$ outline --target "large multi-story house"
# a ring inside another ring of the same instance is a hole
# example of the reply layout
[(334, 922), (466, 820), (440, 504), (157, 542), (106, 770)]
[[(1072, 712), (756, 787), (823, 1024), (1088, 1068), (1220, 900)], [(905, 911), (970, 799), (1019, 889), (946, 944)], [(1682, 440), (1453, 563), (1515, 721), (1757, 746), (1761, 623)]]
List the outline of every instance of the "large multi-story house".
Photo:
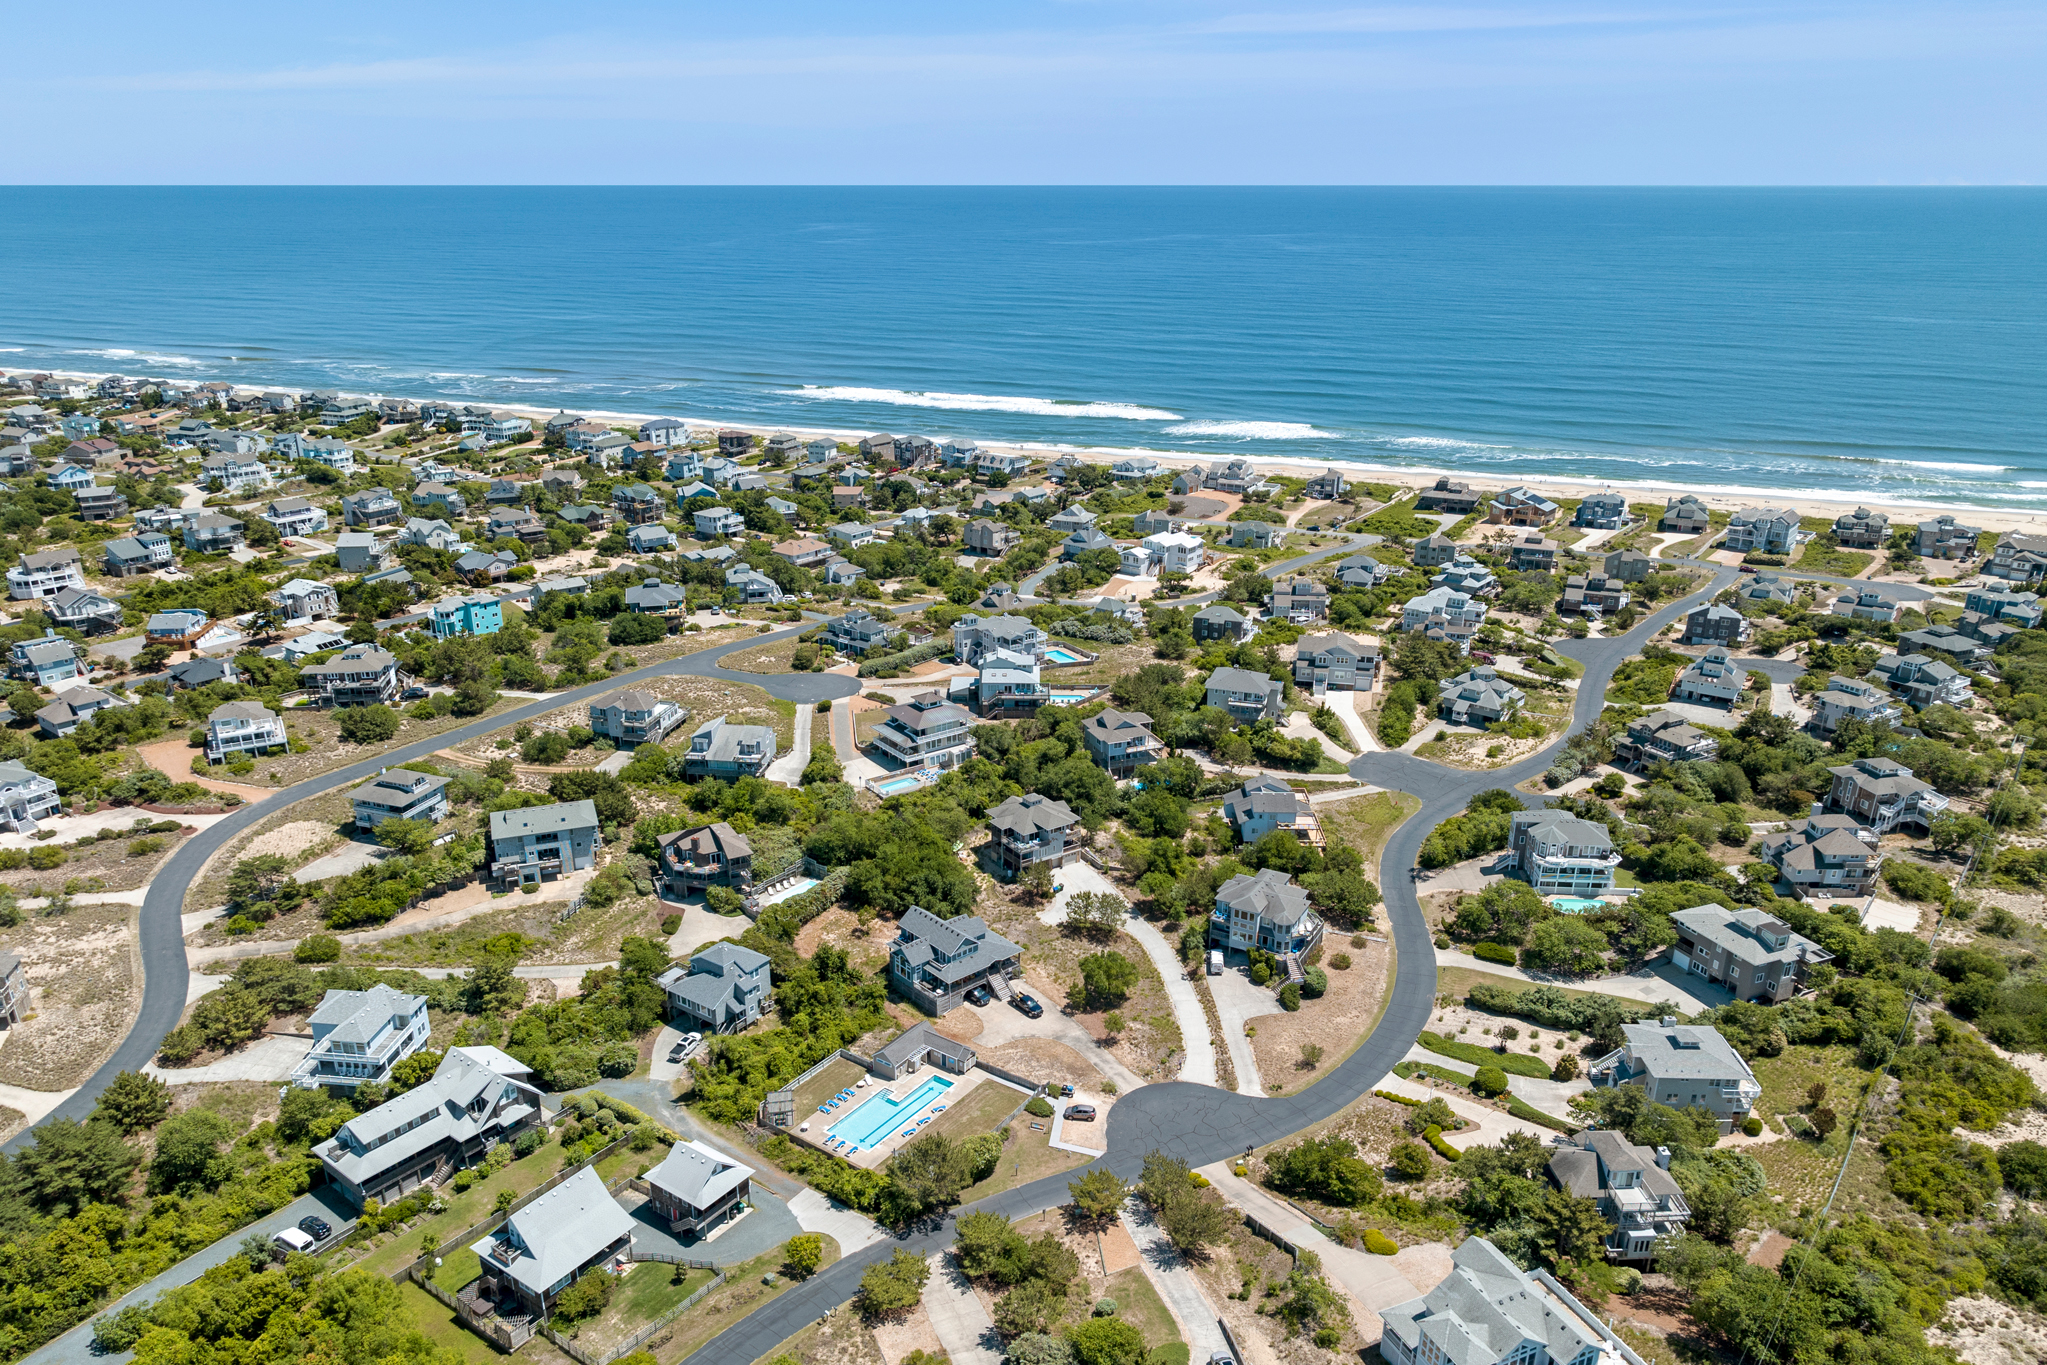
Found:
[(66, 589), (46, 600), (44, 610), (59, 627), (68, 627), (92, 635), (118, 630), (123, 625), (124, 613), (121, 604), (111, 597), (86, 589)]
[(272, 599), (285, 613), (287, 621), (308, 621), (337, 614), (339, 610), (339, 595), (332, 586), (322, 581), (298, 578), (287, 582), (271, 595)]
[(448, 815), (450, 806), (445, 789), (451, 779), (440, 775), (401, 768), (388, 768), (351, 791), (354, 823), (360, 828), (373, 831), (387, 820), (401, 819), (437, 822)]
[(991, 650), (1025, 654), (1042, 658), (1049, 642), (1045, 633), (1024, 617), (1009, 615), (984, 617), (969, 613), (955, 622), (953, 628), (953, 653), (958, 662), (969, 666), (978, 664), (982, 655)]
[(1610, 889), (1619, 859), (1606, 826), (1551, 810), (1517, 811), (1510, 818), (1510, 846), (1519, 874), (1540, 892), (1593, 897)]
[(10, 596), (13, 600), (36, 601), (47, 599), (66, 589), (84, 588), (86, 584), (78, 551), (74, 548), (65, 546), (55, 549), (24, 554), (17, 565), (6, 572)]
[(2002, 535), (1994, 546), (1990, 559), (1982, 569), (1986, 575), (2022, 582), (2036, 582), (2047, 576), (2047, 536), (2013, 531)]
[(1722, 1133), (1730, 1132), (1747, 1118), (1762, 1089), (1751, 1069), (1721, 1033), (1709, 1024), (1683, 1025), (1667, 1017), (1656, 1023), (1623, 1024), (1624, 1045), (1593, 1063), (1587, 1075), (1595, 1087), (1629, 1084), (1642, 1087), (1651, 1101), (1673, 1108), (1699, 1107), (1713, 1114)]
[(1960, 523), (1950, 514), (1942, 514), (1931, 519), (1919, 522), (1915, 529), (1914, 551), (1922, 558), (1946, 560), (1964, 560), (1976, 557), (1981, 530), (1977, 527)]
[(942, 1015), (961, 1003), (968, 992), (983, 984), (1006, 995), (1010, 976), (1019, 971), (1022, 948), (991, 930), (982, 919), (969, 915), (943, 920), (918, 907), (912, 907), (899, 920), (897, 936), (890, 945), (888, 973), (891, 985), (929, 1014)]
[(1563, 545), (1541, 535), (1539, 531), (1529, 530), (1510, 542), (1507, 551), (1510, 565), (1513, 569), (1526, 572), (1550, 572), (1554, 569)]
[(2010, 624), (2022, 629), (2039, 628), (2045, 614), (2038, 594), (2002, 588), (1978, 587), (1968, 590), (1964, 602), (1965, 614), (1975, 614), (1991, 621)]
[(842, 616), (828, 621), (823, 630), (823, 642), (831, 645), (839, 654), (862, 658), (874, 650), (885, 649), (897, 630), (893, 622), (876, 616), (865, 608), (854, 608)]
[(1848, 589), (1835, 598), (1830, 608), (1831, 614), (1857, 620), (1880, 622), (1895, 622), (1902, 605), (1897, 597), (1879, 588), (1863, 586)]
[(490, 1148), (532, 1127), (541, 1116), (542, 1093), (531, 1083), (532, 1070), (494, 1047), (449, 1047), (431, 1080), (345, 1122), (332, 1139), (313, 1147), (330, 1181), (358, 1209), (372, 1198), (386, 1203), (483, 1157)]
[(389, 490), (377, 488), (344, 495), (341, 501), (344, 523), (351, 527), (377, 527), (397, 522), (403, 514), (399, 502)]
[(1876, 848), (1877, 834), (1845, 815), (1820, 815), (1790, 822), (1782, 833), (1762, 836), (1759, 855), (1778, 870), (1795, 895), (1802, 897), (1823, 897), (1831, 901), (1860, 898), (1871, 892), (1881, 860)]
[(1416, 505), (1419, 510), (1444, 512), (1465, 515), (1475, 512), (1488, 495), (1462, 482), (1443, 475), (1431, 488), (1420, 491)]
[(1923, 654), (1884, 654), (1871, 669), (1871, 677), (1880, 681), (1896, 695), (1917, 710), (1937, 704), (1967, 706), (1973, 698), (1973, 686), (1969, 677), (1948, 664), (1934, 660)]
[(1305, 489), (1306, 496), (1312, 499), (1333, 500), (1343, 498), (1348, 488), (1348, 482), (1340, 472), (1333, 468), (1326, 468), (1322, 473), (1309, 480)]
[(292, 1070), (289, 1083), (300, 1088), (326, 1087), (352, 1090), (366, 1082), (385, 1083), (396, 1063), (418, 1051), (427, 1042), (430, 1032), (427, 997), (404, 993), (378, 983), (367, 990), (329, 990), (306, 1022), (314, 1040), (310, 1051)]
[(1033, 716), (1051, 697), (1041, 682), (1041, 662), (1032, 655), (995, 650), (983, 654), (969, 689), (970, 703), (973, 710), (984, 717), (1013, 718)]
[(562, 1292), (587, 1273), (600, 1272), (615, 1258), (630, 1256), (637, 1226), (636, 1219), (615, 1201), (594, 1167), (585, 1167), (511, 1214), (502, 1225), (470, 1246), (479, 1263), (479, 1278), (464, 1290), (468, 1313), (498, 1322), (498, 1330), (507, 1331), (516, 1324), (525, 1330), (551, 1314)]
[(195, 553), (221, 555), (228, 554), (245, 545), (245, 524), (238, 519), (215, 513), (202, 513), (188, 516), (183, 527), (183, 539), (187, 549)]
[(1559, 504), (1523, 486), (1517, 486), (1500, 491), (1485, 504), (1485, 519), (1489, 524), (1534, 527), (1546, 526), (1555, 520), (1562, 510)]
[(1145, 560), (1145, 572), (1156, 575), (1172, 573), (1193, 574), (1200, 568), (1205, 556), (1206, 543), (1199, 535), (1183, 531), (1167, 531), (1145, 536), (1139, 548)]
[(462, 552), (465, 543), (461, 534), (447, 521), (436, 518), (410, 517), (396, 539), (396, 544), (417, 546), (453, 555)]
[(1561, 613), (1582, 615), (1595, 619), (1611, 615), (1624, 609), (1632, 598), (1620, 581), (1601, 574), (1567, 576), (1565, 591), (1557, 607)]
[(1734, 608), (1717, 604), (1709, 604), (1695, 609), (1687, 615), (1681, 642), (1688, 644), (1713, 644), (1736, 647), (1747, 642), (1752, 631), (1748, 621)]
[(909, 769), (950, 769), (973, 757), (976, 748), (972, 737), (973, 713), (949, 700), (936, 690), (915, 695), (911, 701), (888, 708), (886, 720), (874, 730), (871, 742), (878, 754), (899, 767)]
[(171, 565), (174, 557), (174, 544), (169, 537), (154, 531), (140, 531), (135, 536), (111, 539), (103, 547), (103, 562), (106, 573), (115, 577), (128, 577), (150, 572)]
[(236, 496), (269, 486), (272, 481), (269, 468), (253, 453), (214, 454), (202, 460), (201, 480)]
[(699, 1141), (682, 1140), (672, 1143), (664, 1160), (643, 1177), (649, 1188), (648, 1206), (677, 1237), (699, 1239), (739, 1216), (750, 1196), (752, 1170)]
[(1889, 514), (1859, 506), (1849, 513), (1843, 513), (1834, 520), (1833, 530), (1837, 543), (1844, 548), (1867, 550), (1880, 549), (1890, 537)]
[(1629, 519), (1625, 497), (1617, 492), (1609, 490), (1589, 495), (1581, 500), (1573, 515), (1572, 526), (1593, 529), (1617, 529), (1627, 525)]
[(721, 941), (695, 952), (687, 966), (671, 968), (656, 979), (665, 993), (669, 1021), (706, 1033), (735, 1033), (758, 1021), (773, 1003), (771, 960), (757, 951)]
[(987, 556), (1000, 556), (1020, 542), (1020, 532), (1007, 524), (986, 518), (978, 518), (968, 524), (962, 538), (963, 548), (969, 553)]
[(746, 776), (759, 777), (773, 761), (777, 750), (777, 738), (772, 727), (729, 724), (723, 715), (708, 721), (693, 732), (684, 759), (686, 777), (695, 781), (708, 776), (730, 781)]
[(1470, 1237), (1453, 1252), (1451, 1274), (1425, 1296), (1381, 1311), (1384, 1330), (1379, 1350), (1388, 1365), (1645, 1365), (1640, 1356), (1546, 1270), (1524, 1271), (1483, 1237)]
[(1639, 768), (1655, 762), (1709, 761), (1717, 756), (1717, 740), (1671, 711), (1657, 711), (1629, 722), (1624, 737), (1614, 740), (1615, 761), (1621, 765)]
[(1322, 941), (1325, 924), (1310, 906), (1306, 892), (1281, 871), (1269, 868), (1236, 875), (1217, 889), (1207, 935), (1208, 946), (1242, 952), (1254, 947), (1282, 957), (1304, 957)]
[(1741, 600), (1759, 603), (1771, 609), (1792, 604), (1797, 599), (1796, 585), (1775, 572), (1766, 570), (1754, 574), (1735, 588), (1736, 595)]
[(1983, 642), (1949, 625), (1936, 625), (1900, 633), (1898, 644), (1906, 651), (1940, 655), (1960, 664), (1975, 665), (1989, 656), (1991, 649)]
[(1800, 516), (1794, 509), (1753, 507), (1740, 510), (1730, 516), (1722, 544), (1724, 549), (1740, 553), (1760, 553), (1788, 555), (1801, 540)]
[(657, 861), (665, 893), (676, 899), (684, 899), (714, 885), (745, 889), (752, 887), (752, 851), (750, 841), (723, 821), (658, 836)]
[(1445, 587), (1475, 596), (1496, 595), (1500, 587), (1497, 576), (1491, 568), (1467, 554), (1459, 554), (1429, 578), (1432, 587)]
[(1668, 1173), (1669, 1148), (1653, 1150), (1629, 1142), (1623, 1134), (1612, 1131), (1590, 1131), (1579, 1134), (1572, 1145), (1559, 1150), (1548, 1163), (1548, 1173), (1558, 1188), (1568, 1195), (1595, 1200), (1613, 1229), (1603, 1245), (1607, 1259), (1622, 1261), (1648, 1260), (1683, 1234), (1691, 1211), (1676, 1180)]
[(1811, 697), (1813, 716), (1811, 724), (1820, 733), (1830, 735), (1845, 721), (1852, 718), (1869, 724), (1895, 725), (1903, 719), (1903, 712), (1899, 704), (1883, 691), (1869, 682), (1835, 674), (1828, 681), (1828, 686)]
[(1614, 551), (1605, 556), (1603, 563), (1604, 571), (1608, 578), (1626, 583), (1637, 583), (1647, 579), (1654, 570), (1654, 560), (1640, 550), (1630, 548)]
[(1233, 548), (1269, 548), (1285, 537), (1285, 526), (1263, 521), (1240, 521), (1231, 524), (1229, 536), (1226, 543)]
[(15, 642), (10, 648), (10, 671), (12, 675), (40, 687), (50, 688), (85, 675), (85, 667), (81, 664), (77, 648), (67, 639), (57, 636), (53, 629), (46, 628), (44, 637)]
[(1286, 621), (1297, 626), (1327, 620), (1330, 595), (1326, 585), (1310, 578), (1297, 576), (1276, 584), (1266, 600), (1266, 613), (1269, 618)]
[(1223, 797), (1222, 813), (1242, 844), (1252, 844), (1278, 829), (1290, 834), (1299, 842), (1320, 847), (1324, 841), (1319, 821), (1307, 796), (1295, 790), (1282, 779), (1269, 773), (1246, 780), (1245, 785)]
[(327, 529), (328, 521), (326, 512), (301, 496), (271, 500), (260, 515), (284, 537), (300, 537)]
[(1438, 682), (1437, 714), (1451, 724), (1483, 727), (1512, 718), (1525, 706), (1526, 693), (1500, 678), (1495, 668), (1489, 665), (1478, 665), (1457, 676)]
[(223, 763), (238, 755), (252, 755), (284, 751), (289, 743), (280, 716), (254, 701), (240, 700), (225, 703), (215, 708), (208, 717), (205, 751), (209, 763)]
[(1902, 826), (1926, 830), (1933, 818), (1948, 807), (1949, 799), (1915, 776), (1911, 770), (1890, 759), (1863, 758), (1848, 764), (1828, 769), (1834, 778), (1824, 803), (1827, 810), (1847, 813), (1880, 834)]
[(502, 606), (499, 598), (479, 594), (470, 596), (445, 598), (434, 603), (430, 609), (431, 630), (436, 638), (451, 638), (456, 636), (493, 634), (502, 628)]
[[(1679, 940), (1672, 950), (1673, 966), (1727, 987), (1736, 997), (1770, 1005), (1792, 997), (1814, 967), (1832, 959), (1831, 954), (1781, 921), (1757, 909), (1730, 910), (1717, 904), (1704, 904), (1671, 915)], [(1803, 847), (1814, 848), (1834, 836), (1860, 846), (1861, 840), (1837, 828)], [(1867, 857), (1869, 850), (1862, 846), (1852, 854), (1844, 848), (1840, 857)]]
[(61, 798), (54, 781), (29, 769), (19, 761), (0, 762), (0, 827), (17, 833), (34, 833), (40, 820), (57, 814), (61, 807)]
[(1694, 536), (1705, 533), (1710, 527), (1710, 513), (1694, 494), (1682, 494), (1667, 499), (1666, 508), (1658, 522), (1658, 531), (1665, 533), (1681, 533)]
[(1225, 710), (1236, 720), (1248, 724), (1263, 719), (1279, 720), (1283, 707), (1284, 683), (1267, 675), (1227, 666), (1213, 671), (1205, 683), (1205, 704)]
[(1361, 640), (1346, 633), (1330, 631), (1302, 636), (1297, 643), (1293, 677), (1296, 685), (1318, 696), (1331, 689), (1369, 691), (1373, 688), (1380, 660), (1380, 645), (1377, 639)]
[(802, 568), (814, 568), (824, 563), (835, 554), (830, 544), (813, 537), (799, 537), (773, 546), (773, 553), (791, 565)]
[(1446, 587), (1438, 587), (1408, 600), (1402, 607), (1402, 627), (1403, 631), (1424, 630), (1439, 622), (1475, 629), (1484, 623), (1488, 608), (1485, 602), (1469, 594)]
[(1676, 701), (1732, 708), (1738, 702), (1746, 684), (1746, 671), (1734, 663), (1725, 646), (1714, 646), (1687, 665), (1675, 680), (1671, 696)]
[(1464, 554), (1463, 548), (1439, 530), (1414, 543), (1411, 560), (1417, 567), (1428, 568), (1436, 567), (1452, 562)]
[(490, 876), (499, 882), (536, 883), (593, 867), (602, 840), (599, 817), (591, 800), (583, 800), (494, 812), (489, 816)]
[(1028, 866), (1041, 863), (1056, 869), (1078, 850), (1068, 849), (1069, 833), (1080, 823), (1079, 818), (1066, 804), (1035, 792), (1010, 797), (989, 812), (987, 816), (992, 836), (984, 851), (1004, 879), (1014, 879)]
[(1199, 643), (1220, 640), (1239, 644), (1254, 635), (1256, 628), (1252, 622), (1234, 609), (1222, 603), (1212, 603), (1194, 614), (1190, 623), (1194, 639)]
[(331, 707), (358, 706), (393, 703), (411, 680), (400, 668), (395, 656), (372, 645), (356, 643), (325, 662), (301, 666), (301, 678), (308, 689), (316, 691), (321, 705)]
[(688, 718), (688, 712), (675, 703), (638, 688), (626, 688), (589, 703), (590, 730), (597, 736), (611, 740), (620, 747), (633, 747), (643, 743), (658, 743)]
[(75, 490), (74, 497), (78, 514), (83, 520), (96, 522), (112, 520), (128, 513), (127, 499), (115, 487), (89, 487)]
[(1162, 748), (1152, 731), (1152, 718), (1145, 713), (1120, 711), (1110, 706), (1083, 723), (1082, 730), (1084, 744), (1094, 762), (1117, 778), (1127, 777), (1139, 767), (1154, 763), (1159, 758)]

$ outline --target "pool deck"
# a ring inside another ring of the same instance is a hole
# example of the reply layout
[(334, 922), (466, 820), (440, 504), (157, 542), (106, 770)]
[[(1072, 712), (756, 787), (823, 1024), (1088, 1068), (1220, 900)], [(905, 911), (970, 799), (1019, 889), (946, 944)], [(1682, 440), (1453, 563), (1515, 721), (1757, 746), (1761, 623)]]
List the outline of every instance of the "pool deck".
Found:
[[(859, 1168), (872, 1169), (881, 1167), (896, 1150), (915, 1138), (902, 1136), (907, 1123), (896, 1123), (878, 1143), (850, 1155), (843, 1149), (831, 1151)], [(831, 1124), (841, 1121), (851, 1110), (836, 1111), (829, 1115), (816, 1114), (814, 1104), (809, 1113), (798, 1115), (799, 1130), (788, 1134), (793, 1139), (826, 1151), (825, 1138)], [(981, 1085), (993, 1082), (993, 1078), (976, 1068), (964, 1076), (944, 1075), (953, 1084), (936, 1103), (954, 1106)], [(933, 1076), (931, 1071), (921, 1071), (892, 1082), (872, 1081), (855, 1105), (867, 1103), (866, 1097), (885, 1092), (904, 1097)], [(928, 1103), (920, 1115), (907, 1115), (906, 1120), (933, 1115)], [(811, 1127), (804, 1133), (800, 1126), (807, 1122)]]

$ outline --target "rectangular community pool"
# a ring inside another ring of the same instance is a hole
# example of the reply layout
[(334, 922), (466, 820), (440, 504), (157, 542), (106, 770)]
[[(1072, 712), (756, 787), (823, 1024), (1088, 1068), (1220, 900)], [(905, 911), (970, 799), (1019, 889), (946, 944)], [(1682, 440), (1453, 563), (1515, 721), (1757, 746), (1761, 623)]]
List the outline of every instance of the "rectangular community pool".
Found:
[(1070, 665), (1086, 662), (1085, 657), (1057, 645), (1047, 649), (1044, 658), (1045, 662), (1060, 665)]
[(952, 1087), (953, 1082), (944, 1076), (930, 1076), (900, 1100), (886, 1093), (872, 1097), (828, 1129), (827, 1137), (832, 1140), (844, 1140), (850, 1150), (871, 1148), (883, 1140), (897, 1127), (912, 1120), (926, 1107)]
[(876, 781), (870, 784), (872, 790), (886, 797), (905, 793), (916, 789), (922, 784), (917, 777), (907, 775)]
[(1606, 909), (1606, 902), (1596, 899), (1569, 897), (1553, 897), (1551, 901), (1552, 906), (1561, 913), (1569, 915), (1578, 915)]
[(1047, 693), (1052, 704), (1071, 706), (1082, 704), (1090, 694), (1085, 691), (1060, 691), (1054, 690)]

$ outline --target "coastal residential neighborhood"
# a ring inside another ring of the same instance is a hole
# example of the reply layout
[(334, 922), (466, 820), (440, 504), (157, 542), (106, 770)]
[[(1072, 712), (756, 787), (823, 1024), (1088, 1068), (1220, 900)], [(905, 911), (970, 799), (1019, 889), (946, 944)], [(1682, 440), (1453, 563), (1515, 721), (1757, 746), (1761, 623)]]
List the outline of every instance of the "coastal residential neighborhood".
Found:
[(291, 1358), (343, 1302), (389, 1326), (392, 1360), (815, 1365), (1303, 1365), (1346, 1358), (1420, 1365), (1690, 1365), (1705, 1360), (1938, 1362), (1964, 1313), (2031, 1314), (2047, 1264), (2047, 836), (2043, 833), (2047, 538), (1892, 512), (1376, 477), (1361, 470), (987, 448), (965, 437), (797, 432), (154, 378), (30, 373), (0, 378), (9, 689), (0, 757), (0, 1109), (10, 1221), (0, 1291), (4, 1360)]

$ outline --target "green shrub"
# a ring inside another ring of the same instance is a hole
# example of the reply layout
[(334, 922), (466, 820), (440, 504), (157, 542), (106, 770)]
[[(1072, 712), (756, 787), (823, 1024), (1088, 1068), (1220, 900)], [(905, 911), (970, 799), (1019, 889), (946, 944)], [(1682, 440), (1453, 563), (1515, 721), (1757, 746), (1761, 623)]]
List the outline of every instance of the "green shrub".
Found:
[(1428, 1150), (1420, 1144), (1404, 1140), (1393, 1147), (1390, 1154), (1390, 1163), (1396, 1172), (1406, 1179), (1417, 1180), (1424, 1178), (1428, 1173), (1430, 1164)]
[(1508, 1086), (1507, 1074), (1497, 1066), (1488, 1065), (1480, 1067), (1471, 1082), (1471, 1088), (1475, 1094), (1489, 1098), (1506, 1093)]
[(1418, 1107), (1425, 1101), (1381, 1089), (1375, 1089), (1372, 1093), (1376, 1096), (1381, 1097), (1408, 1107)]
[(1337, 953), (1330, 960), (1331, 967), (1336, 970), (1348, 970), (1352, 965), (1352, 959), (1348, 953)]
[(1460, 1160), (1462, 1154), (1441, 1137), (1441, 1128), (1431, 1124), (1424, 1131), (1422, 1135), (1427, 1144), (1447, 1161), (1455, 1163)]
[(1326, 994), (1328, 987), (1328, 979), (1326, 974), (1320, 967), (1310, 966), (1303, 969), (1304, 983), (1301, 990), (1303, 996), (1310, 999), (1318, 998)]
[(1394, 1256), (1399, 1249), (1397, 1244), (1378, 1229), (1368, 1229), (1364, 1238), (1365, 1249), (1370, 1253), (1383, 1256)]
[(1751, 1137), (1756, 1137), (1761, 1135), (1764, 1126), (1761, 1119), (1752, 1115), (1743, 1121), (1742, 1130), (1745, 1135)]
[(1512, 947), (1490, 942), (1481, 942), (1474, 945), (1471, 951), (1473, 956), (1483, 961), (1509, 966), (1518, 966), (1518, 955)]
[(324, 934), (313, 934), (301, 939), (295, 947), (293, 954), (294, 961), (305, 964), (329, 963), (338, 961), (341, 953), (341, 946), (337, 936)]
[(1031, 1098), (1025, 1105), (1025, 1112), (1035, 1117), (1042, 1118), (1050, 1117), (1054, 1111), (1053, 1105), (1043, 1096), (1039, 1095)]
[(671, 914), (663, 918), (660, 928), (663, 935), (672, 935), (680, 929), (682, 921), (682, 916), (678, 914)]
[(1278, 994), (1278, 1001), (1284, 1011), (1291, 1012), (1299, 1011), (1302, 995), (1301, 987), (1297, 983), (1289, 982), (1283, 986)]
[(1495, 1052), (1491, 1049), (1446, 1038), (1426, 1030), (1417, 1039), (1426, 1050), (1480, 1067), (1495, 1067), (1513, 1074), (1547, 1079), (1552, 1077), (1552, 1069), (1535, 1057)]

